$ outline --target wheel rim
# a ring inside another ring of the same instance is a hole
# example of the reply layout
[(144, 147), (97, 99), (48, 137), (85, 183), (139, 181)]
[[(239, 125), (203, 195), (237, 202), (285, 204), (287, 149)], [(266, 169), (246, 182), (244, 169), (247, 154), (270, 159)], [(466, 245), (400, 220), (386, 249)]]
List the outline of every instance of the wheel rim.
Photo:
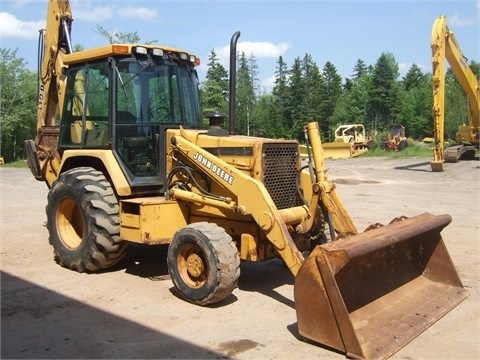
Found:
[(72, 198), (66, 198), (61, 201), (57, 209), (56, 216), (56, 226), (58, 233), (60, 239), (65, 246), (70, 249), (75, 249), (81, 244), (83, 236), (83, 215), (77, 203)]
[(200, 288), (205, 284), (207, 277), (207, 265), (204, 257), (203, 252), (199, 246), (192, 244), (185, 244), (182, 248), (177, 259), (177, 265), (180, 276), (185, 283), (190, 287), (195, 288)]

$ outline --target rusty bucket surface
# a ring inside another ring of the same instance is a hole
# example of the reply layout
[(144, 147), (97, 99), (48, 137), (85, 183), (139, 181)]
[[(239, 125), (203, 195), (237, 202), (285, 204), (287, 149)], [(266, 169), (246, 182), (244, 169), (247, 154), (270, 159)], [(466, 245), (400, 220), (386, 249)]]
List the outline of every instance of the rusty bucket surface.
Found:
[(385, 359), (393, 354), (446, 314), (468, 296), (468, 291), (464, 289), (440, 234), (441, 230), (452, 221), (449, 215), (436, 216), (426, 213), (421, 215), (316, 247), (301, 267), (296, 277), (294, 291), (298, 328), (302, 336), (345, 353), (348, 357), (371, 359)]

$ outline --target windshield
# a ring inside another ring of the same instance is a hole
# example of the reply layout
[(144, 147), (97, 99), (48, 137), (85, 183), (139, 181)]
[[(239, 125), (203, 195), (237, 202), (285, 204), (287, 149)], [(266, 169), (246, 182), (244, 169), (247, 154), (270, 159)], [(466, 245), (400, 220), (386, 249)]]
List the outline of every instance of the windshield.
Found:
[(191, 66), (166, 60), (154, 61), (150, 60), (142, 61), (130, 58), (125, 60), (117, 62), (114, 71), (117, 82), (115, 97), (116, 108), (115, 145), (118, 154), (123, 158), (125, 163), (134, 176), (153, 176), (158, 175), (161, 168), (159, 161), (159, 140), (163, 135), (160, 130), (168, 127), (179, 126), (199, 128), (202, 122), (200, 103), (198, 96), (198, 80), (195, 72)]
[(179, 66), (175, 63), (163, 62), (159, 64), (150, 61), (138, 62), (125, 61), (118, 63), (115, 69), (117, 77), (117, 112), (130, 112), (136, 119), (137, 124), (157, 124), (162, 123), (181, 124), (185, 126), (196, 126), (201, 124), (201, 118), (197, 88), (197, 79), (193, 70), (185, 66)]

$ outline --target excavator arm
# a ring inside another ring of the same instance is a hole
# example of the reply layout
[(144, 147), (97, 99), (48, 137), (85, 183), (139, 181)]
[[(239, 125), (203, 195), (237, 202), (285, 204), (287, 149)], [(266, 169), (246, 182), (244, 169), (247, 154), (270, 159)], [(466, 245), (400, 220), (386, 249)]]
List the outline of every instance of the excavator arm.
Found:
[[(434, 103), (433, 107), (434, 125), (434, 137), (433, 160), (431, 164), (432, 171), (443, 171), (443, 164), (445, 160), (444, 147), (445, 100), (445, 87), (446, 61), (447, 61), (466, 94), (469, 106), (468, 119), (468, 136), (457, 136), (457, 141), (462, 142), (476, 142), (478, 148), (478, 132), (480, 124), (480, 89), (477, 78), (469, 66), (466, 58), (463, 54), (457, 42), (453, 33), (449, 29), (447, 25), (445, 16), (439, 16), (433, 24), (431, 39), (433, 75), (433, 93)], [(467, 126), (463, 126), (459, 128), (464, 128)]]
[(46, 28), (40, 30), (38, 50), (38, 91), (37, 114), (37, 134), (35, 140), (29, 140), (25, 142), (28, 164), (35, 178), (40, 181), (45, 181), (50, 188), (57, 176), (60, 163), (60, 156), (57, 149), (59, 130), (56, 121), (62, 106), (63, 94), (65, 86), (65, 80), (62, 73), (63, 69), (62, 55), (72, 53), (72, 48), (70, 36), (71, 31), (72, 17), (69, 1), (63, 0), (49, 0)]

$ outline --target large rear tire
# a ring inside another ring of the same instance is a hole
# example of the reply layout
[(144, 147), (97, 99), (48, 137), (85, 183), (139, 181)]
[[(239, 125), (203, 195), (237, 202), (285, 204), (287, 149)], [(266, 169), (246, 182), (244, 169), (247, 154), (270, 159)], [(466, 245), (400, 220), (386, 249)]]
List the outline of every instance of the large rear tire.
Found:
[(61, 266), (80, 272), (92, 272), (108, 268), (120, 261), (125, 256), (126, 243), (121, 241), (119, 236), (120, 226), (118, 201), (109, 182), (101, 172), (89, 167), (80, 167), (65, 172), (59, 175), (48, 195), (48, 201), (46, 209), (50, 244), (53, 246), (55, 259)]
[(185, 300), (198, 305), (205, 305), (218, 302), (226, 298), (236, 288), (240, 272), (240, 260), (237, 249), (231, 238), (224, 229), (212, 223), (202, 222), (191, 224), (176, 232), (168, 249), (167, 260), (170, 275), (176, 288)]

